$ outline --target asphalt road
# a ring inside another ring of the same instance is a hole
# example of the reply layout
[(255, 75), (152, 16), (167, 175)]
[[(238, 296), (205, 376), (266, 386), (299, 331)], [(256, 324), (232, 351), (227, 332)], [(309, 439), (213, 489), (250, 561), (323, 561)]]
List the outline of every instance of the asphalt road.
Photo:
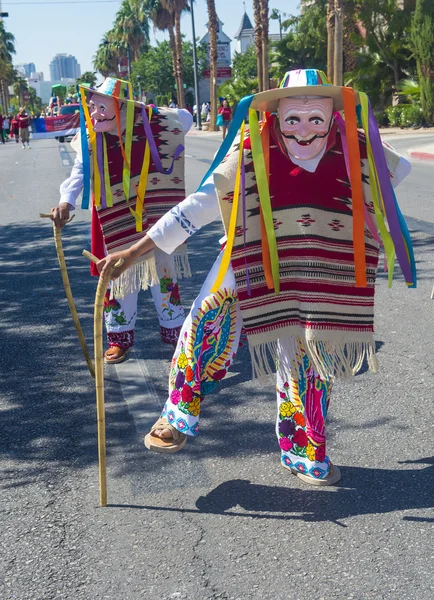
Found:
[[(432, 539), (434, 518), (433, 396), (433, 303), (430, 299), (433, 276), (434, 211), (432, 189), (434, 165), (417, 163), (397, 193), (413, 235), (419, 270), (419, 288), (408, 291), (398, 273), (392, 290), (388, 290), (385, 274), (379, 274), (376, 325), (381, 371), (336, 383), (329, 416), (329, 454), (342, 470), (342, 485), (332, 489), (313, 489), (281, 469), (274, 432), (275, 400), (272, 380), (268, 387), (251, 382), (248, 351), (241, 347), (230, 376), (204, 405), (200, 436), (172, 458), (153, 454), (144, 449), (142, 437), (164, 404), (170, 349), (159, 345), (157, 319), (148, 293), (141, 294), (135, 353), (125, 364), (106, 368), (109, 507), (99, 509), (94, 387), (81, 354), (64, 296), (49, 223), (37, 217), (58, 202), (58, 187), (73, 165), (69, 146), (55, 141), (37, 141), (27, 151), (12, 143), (0, 148), (1, 341), (2, 347), (0, 394), (1, 437), (0, 599), (5, 600), (177, 600), (428, 600), (434, 596)], [(94, 285), (80, 251), (88, 245), (88, 214), (80, 211), (63, 235), (73, 292), (91, 346)], [(218, 252), (219, 224), (214, 224), (191, 239), (193, 279), (180, 282), (183, 302), (188, 307)], [(187, 142), (187, 184), (192, 192), (210, 163), (219, 143), (216, 138), (193, 136)], [(387, 139), (404, 152), (414, 141), (401, 136)]]

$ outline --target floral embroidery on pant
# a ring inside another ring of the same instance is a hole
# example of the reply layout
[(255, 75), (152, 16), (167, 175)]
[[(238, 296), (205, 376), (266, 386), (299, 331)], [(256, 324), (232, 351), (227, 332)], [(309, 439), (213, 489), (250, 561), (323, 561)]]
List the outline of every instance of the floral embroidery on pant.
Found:
[(160, 333), (162, 342), (166, 344), (170, 344), (176, 346), (182, 328), (181, 326), (173, 328), (168, 328), (160, 325)]
[(277, 391), (278, 395), (278, 423), (277, 430), (279, 443), (282, 453), (282, 461), (284, 465), (293, 467), (302, 472), (308, 472), (312, 476), (321, 478), (327, 476), (329, 469), (329, 460), (326, 454), (326, 448), (325, 425), (331, 389), (331, 380), (323, 380), (311, 367), (307, 355), (303, 354), (298, 357), (299, 363), (299, 376), (297, 380), (283, 381), (278, 379)]
[(132, 321), (135, 317), (136, 313), (133, 314), (131, 318), (127, 321), (126, 315), (122, 309), (121, 304), (114, 298), (110, 299), (110, 289), (106, 294), (104, 300), (104, 318), (107, 326), (128, 326)]
[(134, 330), (128, 330), (130, 331), (116, 332), (107, 332), (107, 337), (109, 347), (116, 346), (122, 348), (129, 348), (133, 346), (134, 342)]

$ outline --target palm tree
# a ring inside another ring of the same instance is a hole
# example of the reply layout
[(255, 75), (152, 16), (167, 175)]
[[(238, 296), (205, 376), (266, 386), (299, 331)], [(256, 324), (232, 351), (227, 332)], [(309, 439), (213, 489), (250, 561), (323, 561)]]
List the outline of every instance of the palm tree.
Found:
[(12, 55), (15, 54), (15, 48), (14, 43), (15, 39), (13, 35), (5, 29), (4, 22), (0, 19), (0, 99), (2, 103), (4, 111), (7, 111), (8, 107), (8, 84), (12, 83), (15, 77), (15, 73), (12, 64)]
[(340, 86), (343, 82), (343, 47), (344, 25), (344, 0), (335, 0), (334, 11), (335, 9), (335, 26), (334, 49), (333, 83)]
[(25, 104), (24, 103), (24, 92), (28, 91), (28, 85), (26, 80), (19, 76), (17, 76), (13, 85), (14, 91), (14, 95), (18, 98), (21, 105)]
[(177, 92), (178, 106), (183, 108), (185, 103), (184, 100), (183, 64), (182, 57), (182, 38), (180, 22), (181, 14), (183, 11), (189, 10), (187, 0), (160, 0), (163, 8), (164, 8), (173, 15), (173, 19), (175, 36), (175, 64), (174, 66), (175, 78), (177, 86)]
[(261, 36), (262, 56), (262, 75), (263, 79), (262, 88), (264, 91), (269, 89), (269, 15), (269, 0), (260, 0), (260, 15), (262, 26)]
[(151, 0), (148, 6), (149, 16), (154, 26), (154, 28), (160, 31), (167, 31), (169, 35), (169, 42), (172, 58), (172, 66), (174, 79), (177, 91), (181, 89), (183, 90), (183, 84), (181, 87), (180, 83), (177, 65), (179, 64), (177, 58), (177, 49), (175, 33), (174, 15), (162, 4), (161, 0)]
[(259, 92), (263, 91), (263, 57), (262, 34), (261, 5), (261, 0), (253, 0), (254, 18), (255, 26), (254, 30), (254, 34), (258, 72), (258, 90)]
[(129, 52), (129, 59), (133, 61), (137, 60), (143, 51), (149, 44), (149, 26), (148, 15), (146, 9), (146, 4), (141, 0), (123, 0), (121, 6), (116, 15), (113, 28), (114, 40), (120, 42), (120, 47), (124, 46)]
[(335, 0), (327, 0), (327, 75), (330, 81), (333, 82), (334, 56), (335, 30)]
[(216, 84), (217, 68), (217, 60), (218, 56), (217, 45), (218, 20), (215, 5), (215, 0), (207, 0), (209, 37), (209, 52), (210, 74), (210, 100), (211, 104), (210, 123), (210, 131), (216, 131), (217, 100), (217, 88)]
[(119, 58), (118, 50), (115, 45), (114, 34), (113, 30), (109, 30), (103, 37), (95, 55), (93, 58), (93, 65), (95, 70), (105, 77), (111, 74), (117, 74)]

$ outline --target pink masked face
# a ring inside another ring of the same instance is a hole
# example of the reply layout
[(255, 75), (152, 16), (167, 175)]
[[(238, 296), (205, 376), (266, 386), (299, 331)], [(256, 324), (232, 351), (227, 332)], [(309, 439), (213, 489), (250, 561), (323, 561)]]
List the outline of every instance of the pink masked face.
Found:
[(325, 98), (295, 97), (280, 99), (278, 108), (279, 124), (285, 146), (289, 154), (300, 160), (308, 160), (316, 157), (326, 145), (331, 125), (333, 110), (333, 98)]
[(115, 131), (117, 126), (113, 98), (97, 94), (94, 94), (89, 103), (90, 114), (93, 124), (94, 131), (98, 133)]

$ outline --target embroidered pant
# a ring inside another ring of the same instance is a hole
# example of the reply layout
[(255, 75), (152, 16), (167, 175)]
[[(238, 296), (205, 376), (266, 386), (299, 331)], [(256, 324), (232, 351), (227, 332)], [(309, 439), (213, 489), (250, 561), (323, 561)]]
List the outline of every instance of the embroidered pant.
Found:
[[(167, 269), (161, 266), (159, 251), (155, 251), (157, 272), (160, 279), (159, 284), (150, 287), (159, 320), (161, 339), (163, 343), (176, 344), (185, 315), (180, 296), (177, 281), (169, 275)], [(134, 340), (134, 331), (137, 314), (138, 293), (130, 294), (122, 299), (110, 298), (110, 291), (108, 291), (104, 303), (104, 317), (107, 333), (108, 346), (117, 346), (123, 348), (129, 348), (133, 346)], [(174, 271), (174, 256), (170, 257), (171, 267)], [(166, 254), (166, 265), (168, 259)]]
[[(216, 278), (221, 260), (221, 254), (210, 272), (183, 325), (171, 364), (169, 380), (169, 396), (161, 415), (180, 431), (193, 436), (198, 434), (199, 418), (202, 401), (207, 394), (214, 390), (227, 373), (236, 355), (243, 323), (237, 298), (233, 271), (229, 269), (219, 290), (214, 293), (210, 291)], [(312, 368), (307, 355), (299, 343), (295, 356), (291, 357), (292, 362), (296, 361), (299, 373), (297, 378), (285, 375), (289, 371), (280, 367), (277, 373), (277, 420), (276, 429), (281, 455), (282, 464), (318, 478), (328, 476), (330, 462), (326, 454), (325, 424), (331, 389), (331, 381), (322, 379)], [(287, 357), (278, 364), (288, 363)]]

